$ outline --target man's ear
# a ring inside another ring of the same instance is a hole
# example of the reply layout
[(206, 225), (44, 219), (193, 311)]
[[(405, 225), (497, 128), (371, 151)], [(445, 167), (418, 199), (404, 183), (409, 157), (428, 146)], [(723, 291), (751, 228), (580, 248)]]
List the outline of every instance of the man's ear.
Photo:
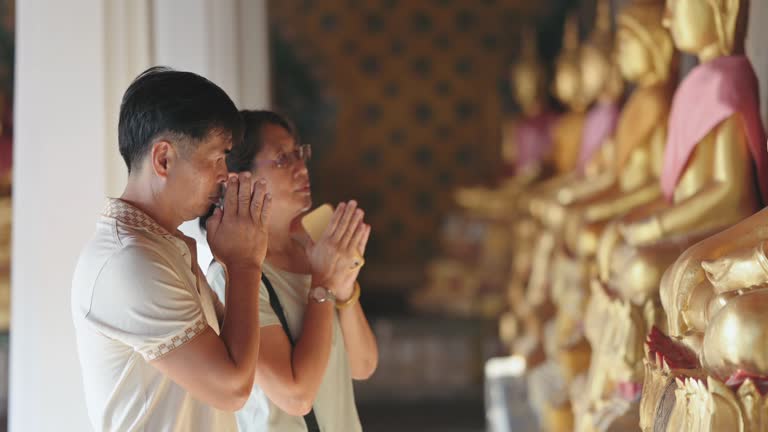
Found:
[(177, 159), (177, 152), (170, 142), (165, 140), (159, 140), (152, 143), (151, 156), (151, 162), (154, 173), (162, 178), (166, 178), (168, 174), (169, 169)]

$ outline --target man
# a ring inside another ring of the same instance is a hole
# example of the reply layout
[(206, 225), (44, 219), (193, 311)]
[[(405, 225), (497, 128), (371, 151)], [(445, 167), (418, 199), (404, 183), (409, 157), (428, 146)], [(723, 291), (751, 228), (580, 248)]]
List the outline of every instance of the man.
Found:
[[(110, 199), (97, 225), (96, 232), (80, 256), (73, 280), (72, 307), (89, 416), (96, 431), (236, 431), (234, 412), (245, 403), (252, 387), (259, 346), (258, 289), (267, 242), (266, 228), (271, 200), (263, 180), (255, 181), (250, 174), (228, 175), (224, 157), (241, 137), (240, 116), (232, 101), (218, 86), (195, 74), (156, 67), (143, 72), (128, 88), (121, 103), (119, 126), (119, 147), (128, 169), (128, 184), (120, 199)], [(208, 238), (213, 254), (226, 268), (230, 281), (227, 294), (233, 296), (224, 312), (197, 265), (195, 242), (176, 229), (181, 223), (204, 214), (212, 203), (218, 203), (223, 183), (227, 184), (223, 210), (217, 209), (208, 225)]]

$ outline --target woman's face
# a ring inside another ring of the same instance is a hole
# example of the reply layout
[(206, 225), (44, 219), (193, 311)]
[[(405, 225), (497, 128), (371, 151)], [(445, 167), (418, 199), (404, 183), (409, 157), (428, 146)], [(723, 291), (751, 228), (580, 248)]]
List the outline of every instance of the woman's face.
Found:
[[(260, 152), (256, 154), (254, 162), (255, 175), (264, 178), (267, 182), (268, 191), (272, 196), (272, 221), (292, 220), (297, 216), (307, 211), (312, 204), (310, 181), (307, 168), (304, 160), (291, 158), (290, 154), (298, 150), (298, 146), (293, 136), (281, 126), (268, 124), (261, 129), (262, 148)], [(280, 160), (290, 161), (282, 167), (274, 162)]]

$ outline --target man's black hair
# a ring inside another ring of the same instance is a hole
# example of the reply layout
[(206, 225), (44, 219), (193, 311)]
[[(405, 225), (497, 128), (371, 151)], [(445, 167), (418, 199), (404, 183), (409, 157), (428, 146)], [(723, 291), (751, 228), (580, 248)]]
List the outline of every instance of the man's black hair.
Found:
[(177, 71), (167, 67), (157, 66), (146, 70), (133, 81), (124, 94), (121, 104), (118, 129), (119, 149), (130, 173), (149, 152), (153, 142), (159, 138), (179, 141), (183, 145), (190, 144), (194, 145), (212, 133), (222, 133), (232, 137), (234, 147), (241, 138), (241, 119), (235, 104), (221, 88), (207, 79), (191, 72)]

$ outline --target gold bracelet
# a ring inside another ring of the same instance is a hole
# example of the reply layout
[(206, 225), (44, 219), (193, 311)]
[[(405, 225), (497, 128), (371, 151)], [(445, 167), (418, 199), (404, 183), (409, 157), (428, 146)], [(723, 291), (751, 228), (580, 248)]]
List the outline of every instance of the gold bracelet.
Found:
[(357, 302), (360, 296), (361, 292), (359, 283), (355, 280), (354, 288), (353, 292), (350, 298), (343, 302), (337, 300), (335, 305), (337, 309), (341, 310)]

